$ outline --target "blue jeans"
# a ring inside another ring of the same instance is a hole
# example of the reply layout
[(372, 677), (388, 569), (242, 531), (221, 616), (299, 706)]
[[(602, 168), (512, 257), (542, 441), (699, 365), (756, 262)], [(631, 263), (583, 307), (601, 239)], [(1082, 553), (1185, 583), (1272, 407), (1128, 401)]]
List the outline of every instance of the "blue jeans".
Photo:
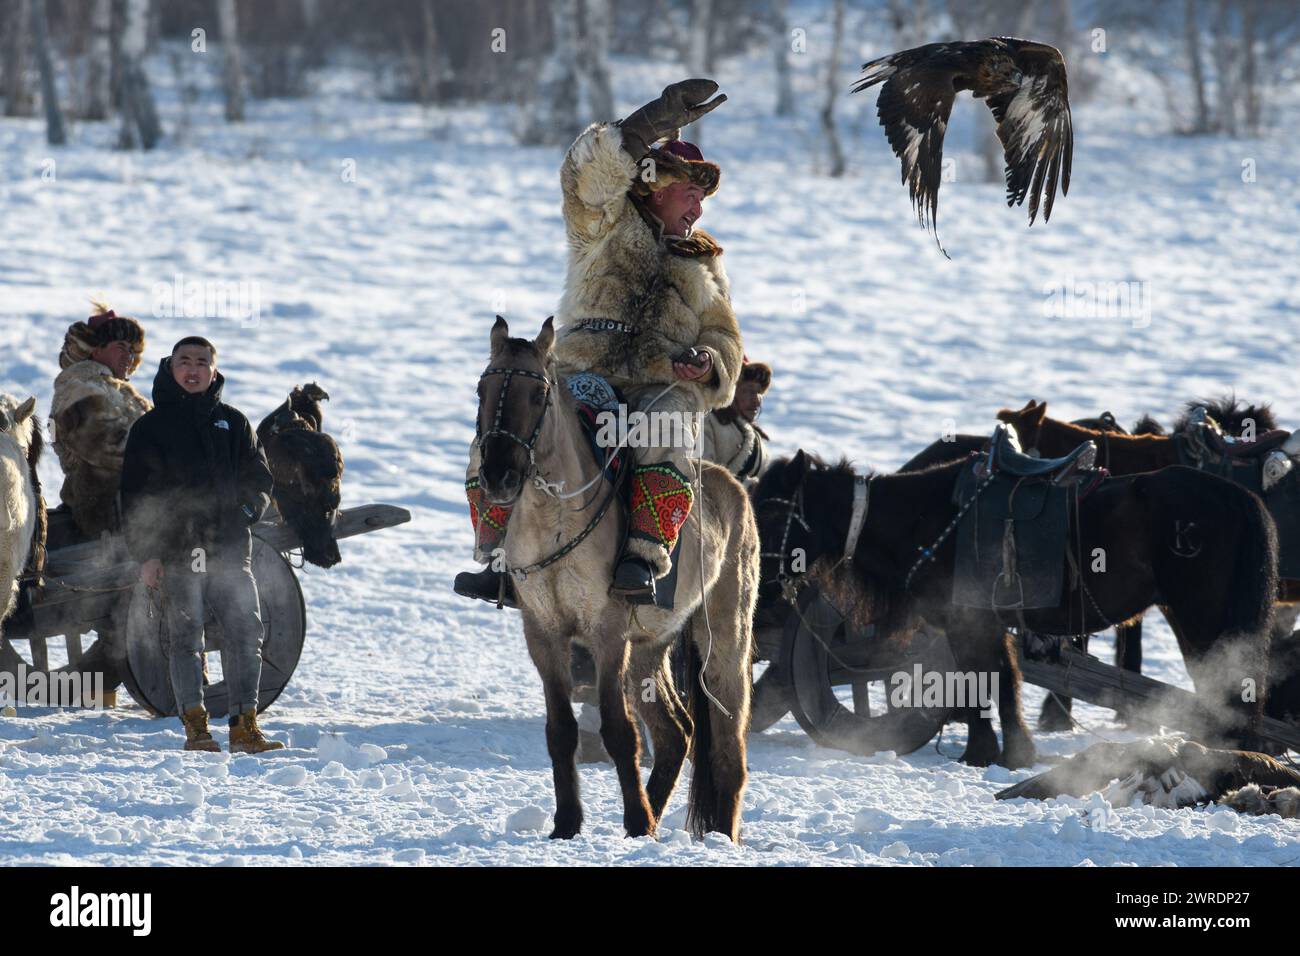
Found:
[(210, 558), (206, 571), (195, 572), (187, 562), (165, 564), (163, 582), (164, 612), (170, 644), (170, 672), (173, 690), (181, 713), (203, 702), (203, 664), (205, 604), (213, 609), (223, 629), (221, 655), (223, 672), (228, 691), (230, 717), (245, 712), (256, 712), (260, 679), (263, 632), (257, 588), (248, 557), (238, 557), (229, 563)]

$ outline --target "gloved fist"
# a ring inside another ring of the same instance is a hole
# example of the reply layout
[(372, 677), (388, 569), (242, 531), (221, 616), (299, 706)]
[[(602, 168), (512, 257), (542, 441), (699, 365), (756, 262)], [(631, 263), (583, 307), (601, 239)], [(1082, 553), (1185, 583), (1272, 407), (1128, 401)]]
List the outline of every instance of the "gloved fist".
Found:
[(727, 96), (723, 94), (709, 102), (705, 102), (718, 91), (719, 86), (715, 81), (704, 78), (692, 78), (669, 85), (662, 91), (660, 99), (681, 117), (674, 125), (678, 127), (688, 125), (714, 109), (727, 100)]
[(695, 78), (668, 85), (657, 99), (640, 108), (621, 122), (624, 149), (636, 159), (643, 157), (657, 141), (665, 137), (675, 138), (680, 128), (695, 121), (727, 100), (725, 93), (710, 101), (706, 102), (718, 89), (718, 83), (709, 79)]

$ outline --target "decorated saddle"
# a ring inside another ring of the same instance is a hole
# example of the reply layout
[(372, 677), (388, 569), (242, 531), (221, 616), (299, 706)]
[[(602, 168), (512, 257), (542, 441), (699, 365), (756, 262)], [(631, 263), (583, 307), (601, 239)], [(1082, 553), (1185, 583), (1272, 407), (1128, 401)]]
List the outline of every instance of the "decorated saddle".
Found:
[(575, 402), (579, 418), (586, 432), (593, 458), (597, 465), (603, 467), (607, 478), (616, 484), (629, 465), (630, 450), (626, 448), (614, 450), (601, 447), (597, 437), (600, 430), (599, 417), (603, 411), (617, 415), (619, 407), (625, 403), (622, 394), (602, 376), (589, 372), (581, 372), (566, 378), (566, 384)]
[(1261, 496), (1278, 530), (1280, 577), (1292, 579), (1300, 578), (1300, 472), (1293, 467), (1300, 456), (1300, 432), (1289, 433), (1278, 429), (1266, 431), (1249, 441), (1236, 439), (1226, 434), (1205, 408), (1197, 408), (1191, 413), (1186, 429), (1175, 434), (1180, 463), (1230, 480)]
[[(651, 511), (660, 504), (671, 504), (670, 497), (655, 484), (658, 478), (653, 469), (637, 469), (631, 448), (622, 448), (611, 454), (598, 440), (601, 413), (618, 414), (620, 406), (625, 405), (624, 396), (601, 375), (590, 372), (581, 372), (569, 377), (566, 382), (573, 397), (597, 464), (603, 465), (607, 478), (617, 486), (622, 476), (631, 473), (633, 480), (622, 487), (624, 503), (631, 517), (631, 532), (636, 530), (636, 517)], [(681, 538), (677, 535), (669, 552), (671, 571), (656, 582), (655, 605), (668, 610), (673, 609)]]
[(1105, 471), (1095, 468), (1096, 446), (1086, 441), (1068, 455), (1055, 459), (1036, 459), (1020, 451), (1014, 427), (999, 424), (990, 441), (988, 450), (960, 472), (952, 498), (962, 514), (957, 530), (953, 604), (997, 611), (1060, 607), (1064, 594), (1066, 558), (1073, 508), (1103, 479)]

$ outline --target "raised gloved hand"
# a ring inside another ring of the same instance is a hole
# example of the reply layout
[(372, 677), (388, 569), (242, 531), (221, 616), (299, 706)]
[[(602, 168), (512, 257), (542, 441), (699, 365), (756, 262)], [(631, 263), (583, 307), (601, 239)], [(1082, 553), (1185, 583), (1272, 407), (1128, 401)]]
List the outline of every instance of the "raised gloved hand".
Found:
[(667, 86), (658, 98), (638, 109), (620, 122), (624, 149), (636, 159), (642, 158), (659, 139), (675, 135), (680, 128), (695, 121), (727, 100), (725, 93), (706, 103), (718, 89), (718, 84), (710, 79), (696, 78), (681, 81)]

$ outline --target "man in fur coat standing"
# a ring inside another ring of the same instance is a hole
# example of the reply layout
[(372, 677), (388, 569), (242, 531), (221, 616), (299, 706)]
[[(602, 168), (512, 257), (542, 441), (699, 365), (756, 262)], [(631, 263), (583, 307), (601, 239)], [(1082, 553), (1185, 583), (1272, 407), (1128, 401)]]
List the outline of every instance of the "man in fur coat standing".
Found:
[[(568, 246), (567, 280), (558, 312), (557, 356), (563, 375), (591, 372), (622, 392), (633, 411), (675, 413), (690, 424), (686, 442), (635, 447), (636, 466), (631, 476), (630, 525), (626, 549), (615, 571), (613, 590), (640, 604), (653, 602), (655, 581), (670, 571), (670, 555), (693, 504), (693, 478), (698, 416), (731, 403), (742, 364), (741, 334), (730, 301), (721, 247), (695, 224), (702, 214), (701, 202), (717, 190), (721, 171), (692, 144), (677, 140), (678, 130), (725, 102), (711, 79), (690, 79), (668, 86), (660, 96), (620, 122), (591, 124), (570, 147), (561, 166), (562, 206)], [(509, 510), (488, 504), (477, 487), (477, 455), (473, 453), (467, 489), (476, 533), (476, 557), (485, 561), (503, 537)], [(496, 571), (458, 575), (457, 592), (495, 601), (501, 585)]]
[(145, 346), (145, 333), (139, 322), (97, 304), (98, 312), (84, 321), (75, 322), (67, 331), (58, 361), (62, 370), (55, 380), (53, 401), (49, 418), (54, 430), (54, 447), (65, 477), (59, 494), (82, 536), (90, 538), (117, 527), (116, 499), (127, 435), (133, 423), (152, 407), (150, 402), (128, 380), (139, 366)]

